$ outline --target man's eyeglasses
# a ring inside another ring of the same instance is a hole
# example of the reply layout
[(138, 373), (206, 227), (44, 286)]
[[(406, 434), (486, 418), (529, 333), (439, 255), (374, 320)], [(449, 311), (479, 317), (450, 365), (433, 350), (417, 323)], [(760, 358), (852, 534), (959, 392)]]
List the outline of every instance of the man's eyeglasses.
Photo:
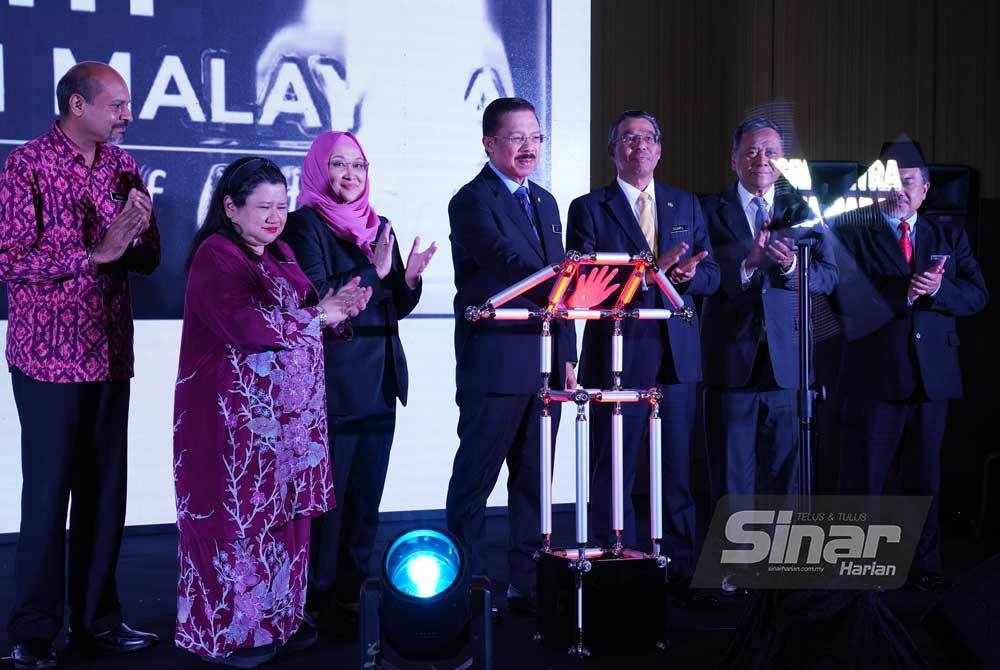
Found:
[(660, 139), (659, 134), (640, 134), (626, 133), (614, 140), (618, 143), (634, 146), (641, 144), (658, 144)]
[(367, 162), (353, 162), (349, 163), (341, 160), (332, 160), (329, 164), (330, 168), (337, 172), (346, 172), (348, 168), (357, 173), (366, 173), (370, 164)]
[(506, 136), (493, 136), (497, 139), (502, 140), (513, 146), (523, 146), (524, 144), (539, 145), (543, 144), (546, 140), (546, 136), (539, 134), (528, 135), (518, 134), (514, 134)]

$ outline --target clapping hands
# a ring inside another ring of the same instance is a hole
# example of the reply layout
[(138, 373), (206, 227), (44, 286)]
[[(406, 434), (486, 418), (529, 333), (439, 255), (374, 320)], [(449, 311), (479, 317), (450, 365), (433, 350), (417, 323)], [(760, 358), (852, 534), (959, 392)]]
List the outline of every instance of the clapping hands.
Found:
[(372, 294), (372, 287), (360, 287), (360, 277), (355, 277), (339, 289), (336, 293), (330, 288), (318, 305), (326, 315), (326, 325), (330, 327), (338, 325), (346, 319), (357, 315), (365, 308)]
[(388, 275), (391, 270), (395, 245), (395, 237), (392, 231), (392, 221), (387, 221), (379, 233), (375, 242), (372, 261), (379, 279), (383, 279)]
[(405, 281), (407, 285), (411, 290), (416, 289), (421, 277), (422, 273), (426, 268), (437, 249), (435, 242), (432, 242), (426, 250), (419, 251), (420, 236), (416, 236), (414, 240), (413, 244), (407, 259), (404, 276)]
[(125, 205), (90, 252), (90, 261), (95, 265), (107, 264), (119, 259), (137, 237), (149, 227), (152, 213), (152, 207), (149, 195), (133, 187), (129, 192)]

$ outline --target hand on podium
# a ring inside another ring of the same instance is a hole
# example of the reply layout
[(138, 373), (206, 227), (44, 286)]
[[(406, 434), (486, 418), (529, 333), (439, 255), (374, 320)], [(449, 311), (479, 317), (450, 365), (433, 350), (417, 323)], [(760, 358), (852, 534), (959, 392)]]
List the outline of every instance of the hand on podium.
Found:
[(585, 274), (581, 272), (578, 278), (573, 292), (567, 296), (565, 304), (568, 309), (587, 309), (601, 303), (620, 287), (618, 283), (610, 284), (617, 274), (617, 270), (612, 270), (606, 265)]
[(564, 386), (566, 391), (574, 391), (578, 386), (574, 368), (574, 363), (570, 362), (566, 362), (565, 365)]

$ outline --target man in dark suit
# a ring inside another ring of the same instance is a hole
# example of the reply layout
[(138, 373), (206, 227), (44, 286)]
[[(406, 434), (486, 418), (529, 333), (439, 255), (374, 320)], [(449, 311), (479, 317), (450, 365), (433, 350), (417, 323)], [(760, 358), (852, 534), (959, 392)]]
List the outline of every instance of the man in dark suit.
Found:
[[(799, 375), (797, 304), (798, 279), (794, 247), (785, 228), (806, 216), (799, 196), (775, 187), (780, 174), (772, 161), (784, 155), (782, 135), (777, 125), (766, 119), (745, 120), (735, 131), (730, 162), (739, 180), (733, 189), (702, 199), (711, 242), (721, 269), (721, 289), (704, 303), (703, 336), (706, 429), (714, 499), (724, 495), (797, 494), (799, 430), (795, 392)], [(810, 277), (812, 293), (831, 294), (837, 280), (837, 266), (830, 260), (822, 234), (817, 230), (818, 244), (813, 248)]]
[[(449, 204), (450, 235), (457, 293), (454, 302), (459, 445), (447, 494), (446, 511), (448, 528), (466, 547), (472, 574), (487, 574), (485, 515), (486, 502), (505, 459), (508, 465), (509, 567), (508, 604), (529, 609), (534, 605), (535, 566), (532, 555), (540, 545), (540, 398), (539, 323), (484, 320), (471, 323), (464, 318), (465, 307), (482, 304), (492, 295), (549, 265), (563, 261), (562, 230), (557, 204), (551, 194), (527, 178), (537, 167), (544, 140), (532, 104), (520, 98), (499, 98), (488, 105), (483, 116), (483, 144), (490, 160), (478, 175), (458, 191)], [(552, 388), (575, 388), (576, 338), (571, 322), (552, 322)], [(545, 304), (549, 286), (544, 285), (535, 291), (505, 304), (509, 307), (537, 308)], [(558, 427), (558, 407), (552, 415), (552, 444)]]
[[(941, 575), (939, 514), (940, 457), (949, 399), (960, 397), (962, 388), (955, 317), (973, 315), (987, 303), (987, 289), (963, 227), (941, 224), (916, 214), (929, 189), (929, 175), (918, 146), (907, 141), (888, 145), (881, 158), (897, 160), (901, 188), (882, 203), (882, 215), (870, 226), (838, 226), (833, 228), (846, 259), (852, 260), (866, 281), (846, 283), (838, 289), (841, 307), (851, 306), (844, 316), (849, 331), (842, 385), (844, 397), (841, 487), (843, 493), (883, 495), (894, 461), (898, 461), (898, 493), (933, 497), (911, 570), (910, 582), (922, 590), (938, 590), (948, 585)], [(877, 325), (865, 315), (884, 314)], [(868, 324), (860, 334), (852, 324)]]
[[(637, 109), (619, 114), (610, 127), (608, 153), (617, 168), (617, 180), (571, 202), (568, 218), (567, 247), (582, 252), (651, 252), (684, 299), (686, 305), (693, 308), (692, 297), (712, 294), (718, 286), (720, 269), (713, 258), (701, 206), (694, 195), (652, 180), (661, 152), (659, 126), (654, 116)], [(696, 383), (702, 378), (698, 324), (674, 319), (666, 321), (622, 321), (623, 355), (621, 382), (624, 388), (657, 388), (664, 394), (661, 406), (663, 458), (662, 477), (664, 503), (663, 540), (673, 591), (689, 602), (708, 603), (709, 596), (692, 596), (688, 589), (695, 562), (695, 506), (690, 484), (690, 450), (695, 411)], [(611, 431), (613, 406), (604, 403), (591, 405), (591, 445), (592, 479), (590, 516), (594, 539), (612, 542)], [(623, 544), (634, 546), (636, 539), (635, 515), (631, 495), (640, 456), (649, 437), (650, 406), (646, 403), (622, 403), (623, 422), (624, 523)], [(612, 389), (611, 349), (613, 325), (611, 320), (590, 321), (585, 328), (580, 371), (584, 386)], [(641, 308), (670, 308), (660, 289), (646, 281), (629, 306)]]

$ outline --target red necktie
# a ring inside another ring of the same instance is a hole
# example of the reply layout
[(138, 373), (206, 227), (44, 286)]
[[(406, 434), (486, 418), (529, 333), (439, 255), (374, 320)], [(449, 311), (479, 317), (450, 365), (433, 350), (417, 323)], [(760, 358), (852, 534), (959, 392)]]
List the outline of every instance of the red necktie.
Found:
[(913, 249), (909, 234), (910, 227), (907, 221), (901, 220), (899, 224), (900, 234), (899, 241), (899, 246), (905, 260), (910, 269), (913, 270)]

